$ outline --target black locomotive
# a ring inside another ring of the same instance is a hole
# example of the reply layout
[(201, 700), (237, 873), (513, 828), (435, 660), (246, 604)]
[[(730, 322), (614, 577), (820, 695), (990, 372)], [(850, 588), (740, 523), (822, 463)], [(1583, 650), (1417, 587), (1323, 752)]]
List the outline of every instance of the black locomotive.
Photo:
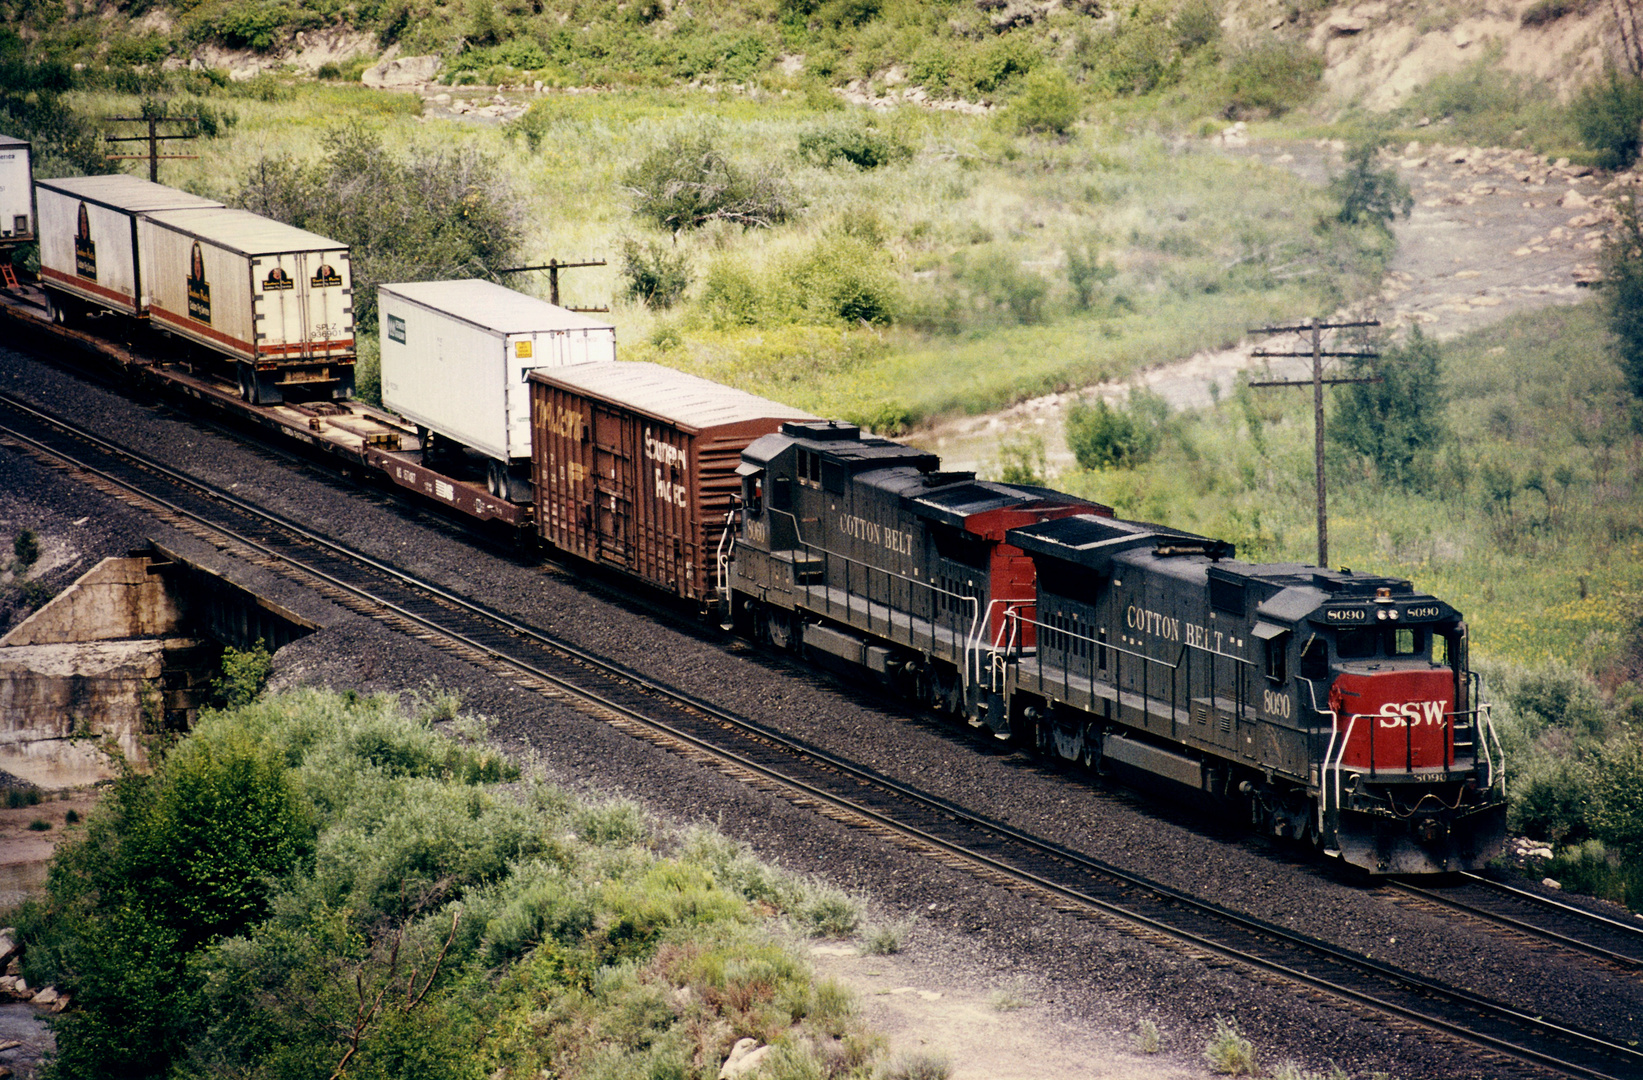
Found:
[(1028, 741), (1047, 754), (1158, 781), (1245, 806), (1259, 827), (1312, 844), (1372, 873), (1424, 873), (1476, 868), (1498, 852), (1505, 835), (1504, 761), (1467, 664), (1467, 632), (1459, 612), (1402, 580), (1291, 564), (1245, 564), (1223, 542), (1113, 517), (1111, 509), (1047, 490), (940, 472), (937, 457), (837, 422), (789, 422), (744, 450), (742, 505), (726, 570), (732, 620), (758, 638), (856, 667), (994, 735)]

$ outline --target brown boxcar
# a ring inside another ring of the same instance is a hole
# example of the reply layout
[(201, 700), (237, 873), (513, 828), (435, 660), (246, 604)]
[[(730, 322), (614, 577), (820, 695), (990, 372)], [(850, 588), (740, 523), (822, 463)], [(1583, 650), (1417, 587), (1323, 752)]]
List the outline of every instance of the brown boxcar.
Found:
[(799, 410), (653, 363), (616, 361), (537, 370), (531, 372), (532, 476), (536, 491), (538, 533), (545, 542), (565, 552), (616, 567), (683, 598), (707, 602), (715, 597), (717, 555), (734, 497), (740, 491), (740, 454), (753, 440), (777, 430), (785, 420), (814, 418)]

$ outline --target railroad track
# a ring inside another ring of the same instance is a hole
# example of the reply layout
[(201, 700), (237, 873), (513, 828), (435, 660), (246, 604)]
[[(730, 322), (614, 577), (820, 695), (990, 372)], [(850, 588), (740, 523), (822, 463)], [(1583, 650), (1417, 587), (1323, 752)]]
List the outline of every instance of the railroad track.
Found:
[(1403, 880), (1388, 882), (1389, 887), (1406, 895), (1535, 940), (1597, 958), (1626, 971), (1643, 975), (1643, 919), (1612, 918), (1481, 875), (1463, 872), (1455, 884), (1427, 885)]
[(565, 701), (619, 729), (834, 820), (882, 837), (904, 849), (1201, 961), (1238, 967), (1258, 978), (1326, 996), (1365, 1017), (1483, 1047), (1499, 1075), (1556, 1073), (1591, 1078), (1643, 1077), (1643, 1051), (1611, 1038), (1553, 1022), (1209, 903), (993, 822), (671, 689), (305, 529), (153, 461), (149, 461), (1, 394), (0, 437), (236, 556), (294, 579), (335, 601), (546, 696)]

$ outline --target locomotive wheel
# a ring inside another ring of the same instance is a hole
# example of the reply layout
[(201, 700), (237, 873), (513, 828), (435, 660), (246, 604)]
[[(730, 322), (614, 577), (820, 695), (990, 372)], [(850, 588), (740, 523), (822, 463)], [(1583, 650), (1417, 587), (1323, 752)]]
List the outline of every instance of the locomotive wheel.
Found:
[(774, 646), (785, 651), (794, 651), (797, 637), (791, 615), (787, 612), (777, 608), (768, 608), (766, 615), (765, 624), (767, 640)]

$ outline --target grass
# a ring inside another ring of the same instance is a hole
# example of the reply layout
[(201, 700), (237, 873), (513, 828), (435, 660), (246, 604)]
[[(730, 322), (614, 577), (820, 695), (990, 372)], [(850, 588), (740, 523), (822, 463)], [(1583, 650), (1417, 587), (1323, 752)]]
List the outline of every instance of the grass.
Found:
[[(1639, 502), (1639, 444), (1597, 304), (1584, 304), (1515, 316), (1444, 345), (1442, 361), (1453, 443), (1439, 454), (1438, 476), (1428, 491), (1408, 491), (1381, 483), (1332, 449), (1329, 467), (1330, 551), (1332, 564), (1411, 578), (1422, 589), (1447, 599), (1467, 615), (1477, 656), (1531, 666), (1561, 657), (1599, 675), (1621, 660), (1643, 603), (1643, 506)], [(1210, 409), (1178, 417), (1156, 459), (1136, 469), (1071, 473), (1056, 479), (1060, 487), (1111, 503), (1123, 514), (1231, 539), (1249, 560), (1313, 560), (1316, 553), (1310, 403), (1303, 394), (1245, 390)]]
[[(986, 411), (1029, 397), (1113, 377), (1235, 340), (1252, 321), (1306, 313), (1373, 289), (1386, 251), (1373, 233), (1319, 232), (1327, 198), (1287, 173), (1147, 133), (1086, 124), (1067, 139), (1010, 135), (986, 118), (906, 107), (869, 117), (820, 109), (808, 95), (640, 89), (542, 98), (529, 121), (530, 142), (496, 126), (422, 120), (419, 99), (328, 83), (265, 84), (259, 93), (238, 86), (215, 91), (210, 101), (235, 119), (190, 146), (200, 160), (165, 164), (163, 181), (230, 200), (261, 156), (316, 159), (325, 133), (346, 116), (367, 116), (390, 147), (462, 140), (490, 154), (518, 192), (531, 226), (522, 254), (530, 262), (606, 257), (611, 264), (564, 275), (564, 303), (585, 306), (611, 301), (625, 356), (686, 368), (805, 408), (894, 430), (928, 416)], [(741, 167), (781, 174), (805, 209), (792, 225), (746, 231), (722, 222), (669, 239), (633, 217), (621, 180), (631, 166), (672, 137), (704, 133)], [(822, 261), (843, 236), (863, 240), (882, 258), (897, 311), (892, 325), (870, 327), (820, 315), (792, 292), (794, 268)], [(680, 305), (664, 312), (627, 299), (616, 253), (629, 238), (667, 243), (689, 261), (696, 283)], [(869, 170), (803, 153), (804, 140), (856, 124), (912, 152)], [(763, 298), (750, 320), (727, 323), (704, 303), (705, 281), (716, 266), (734, 268)], [(126, 114), (141, 104), (134, 96), (80, 91), (70, 99), (89, 115)], [(1069, 276), (1069, 247), (1098, 262), (1100, 280), (1079, 290)], [(368, 397), (375, 371), (368, 355), (359, 376)], [(545, 292), (545, 282), (520, 277), (513, 287)]]

